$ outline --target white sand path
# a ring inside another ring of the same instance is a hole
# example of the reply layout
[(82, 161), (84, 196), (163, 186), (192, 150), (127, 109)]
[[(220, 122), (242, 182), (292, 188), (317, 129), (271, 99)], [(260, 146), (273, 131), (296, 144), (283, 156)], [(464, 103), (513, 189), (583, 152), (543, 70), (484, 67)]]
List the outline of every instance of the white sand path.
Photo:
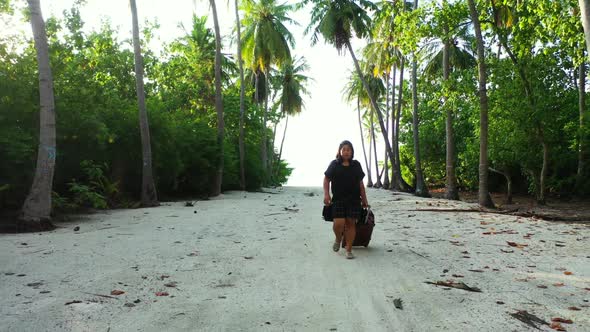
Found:
[[(420, 198), (368, 188), (368, 197), (376, 215), (377, 224), (370, 247), (354, 249), (357, 259), (346, 261), (342, 251), (333, 253), (331, 224), (321, 220), (322, 188), (287, 187), (275, 190), (276, 194), (231, 192), (213, 200), (196, 202), (194, 207), (184, 207), (184, 202), (166, 203), (158, 208), (110, 211), (82, 217), (79, 221), (63, 224), (55, 232), (0, 235), (0, 331), (479, 331), (526, 331), (534, 329), (508, 315), (523, 309), (548, 322), (555, 317), (571, 319), (574, 324), (561, 324), (568, 331), (590, 331), (590, 229), (589, 225), (554, 223), (494, 214), (412, 211), (421, 208), (470, 208), (472, 204)], [(425, 284), (450, 279), (482, 289), (479, 293)], [(126, 293), (110, 298), (96, 295), (110, 295), (112, 290), (121, 290)], [(394, 299), (403, 300), (403, 311), (394, 307)], [(507, 241), (528, 245), (522, 248), (508, 246)], [(155, 296), (160, 291), (168, 292), (170, 296)], [(542, 331), (549, 331), (549, 326), (539, 326)]]

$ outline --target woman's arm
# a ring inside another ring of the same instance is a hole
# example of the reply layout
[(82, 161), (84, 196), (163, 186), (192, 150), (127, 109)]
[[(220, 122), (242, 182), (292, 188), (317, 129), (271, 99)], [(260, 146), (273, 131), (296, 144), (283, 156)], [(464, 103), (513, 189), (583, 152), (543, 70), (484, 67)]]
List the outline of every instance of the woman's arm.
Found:
[(368, 202), (365, 189), (364, 182), (362, 181), (360, 181), (360, 191), (361, 195), (362, 205), (364, 208), (368, 207)]
[(324, 197), (324, 203), (325, 205), (329, 205), (331, 204), (330, 189), (330, 179), (326, 176), (325, 175), (323, 183)]

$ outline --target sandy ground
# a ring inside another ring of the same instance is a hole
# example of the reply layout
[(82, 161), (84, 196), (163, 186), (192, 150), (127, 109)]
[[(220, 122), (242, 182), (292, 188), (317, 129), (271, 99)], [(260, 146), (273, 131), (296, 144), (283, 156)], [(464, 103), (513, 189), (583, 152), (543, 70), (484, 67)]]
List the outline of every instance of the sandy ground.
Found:
[[(229, 192), (214, 200), (196, 202), (194, 207), (185, 207), (183, 202), (167, 203), (158, 208), (112, 211), (86, 216), (46, 233), (0, 235), (0, 331), (527, 331), (534, 329), (509, 315), (523, 309), (549, 323), (552, 318), (570, 319), (573, 324), (560, 324), (566, 331), (590, 331), (590, 229), (589, 225), (556, 223), (494, 214), (414, 211), (423, 208), (470, 208), (471, 204), (422, 198), (380, 190), (368, 189), (368, 196), (376, 216), (377, 225), (369, 248), (355, 248), (356, 259), (346, 260), (342, 252), (332, 252), (332, 224), (321, 220), (322, 188), (286, 188), (269, 193)], [(449, 280), (480, 288), (480, 293), (424, 283)], [(402, 299), (402, 310), (394, 306), (395, 299)], [(125, 294), (111, 295), (112, 290), (121, 290)], [(539, 329), (549, 331), (549, 326), (540, 324)], [(167, 292), (169, 296), (156, 296), (156, 292)]]

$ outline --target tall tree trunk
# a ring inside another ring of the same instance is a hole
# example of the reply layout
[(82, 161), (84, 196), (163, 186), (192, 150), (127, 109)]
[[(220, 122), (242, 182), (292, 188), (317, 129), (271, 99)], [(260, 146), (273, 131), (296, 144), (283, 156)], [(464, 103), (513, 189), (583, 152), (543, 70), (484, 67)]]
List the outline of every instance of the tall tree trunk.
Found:
[[(385, 77), (386, 83), (386, 115), (385, 126), (389, 131), (389, 120), (390, 110), (389, 103), (390, 75), (386, 73)], [(389, 169), (388, 152), (385, 148), (384, 161), (384, 167), (383, 169), (385, 176), (382, 187), (385, 189), (389, 189), (390, 187)], [(393, 151), (393, 145), (392, 148)]]
[[(373, 152), (371, 145), (372, 147), (372, 137), (369, 132), (368, 138), (369, 138), (368, 146), (369, 144), (369, 159), (368, 161), (369, 167), (368, 169), (370, 175), (371, 164), (372, 162), (372, 150)], [(369, 187), (374, 187), (374, 185), (371, 181), (370, 185), (368, 184)], [(377, 175), (378, 177), (378, 174)]]
[(246, 190), (245, 164), (245, 131), (244, 127), (245, 119), (245, 92), (244, 75), (242, 54), (241, 47), (241, 25), (240, 21), (238, 0), (235, 0), (236, 30), (237, 28), (237, 54), (239, 67), (240, 79), (240, 109), (239, 132), (239, 149), (240, 171), (240, 190)]
[(393, 155), (390, 142), (387, 133), (382, 113), (373, 95), (372, 95), (368, 85), (363, 75), (358, 61), (355, 55), (349, 40), (346, 40), (346, 46), (350, 53), (354, 63), (356, 71), (362, 83), (364, 88), (368, 95), (372, 106), (378, 117), (379, 124), (383, 135), (386, 147), (390, 160), (393, 165)]
[(56, 157), (56, 126), (52, 71), (50, 65), (49, 52), (46, 31), (39, 0), (28, 0), (28, 7), (30, 11), (30, 18), (34, 40), (39, 76), (40, 110), (40, 131), (35, 174), (30, 191), (23, 205), (20, 218), (23, 228), (40, 229), (51, 228), (52, 188)]
[(159, 204), (153, 176), (151, 143), (148, 118), (145, 100), (145, 95), (143, 77), (143, 60), (141, 51), (136, 3), (135, 0), (130, 0), (132, 20), (133, 39), (135, 62), (136, 86), (139, 110), (140, 130), (141, 137), (143, 162), (142, 173), (142, 184), (141, 203), (143, 207), (158, 206)]
[[(413, 129), (414, 151), (415, 157), (416, 181), (415, 196), (430, 197), (429, 192), (424, 180), (421, 164), (419, 141), (419, 126), (418, 107), (417, 84), (417, 62), (415, 53), (412, 53), (412, 92), (413, 114)], [(417, 10), (418, 6), (418, 0), (414, 0), (414, 10)]]
[(481, 207), (494, 207), (488, 189), (488, 102), (486, 86), (487, 81), (483, 39), (481, 32), (481, 28), (479, 20), (479, 14), (475, 6), (474, 0), (468, 0), (468, 3), (476, 37), (479, 84), (480, 108), (480, 150), (479, 173), (479, 185), (478, 200)]
[(419, 143), (419, 126), (418, 107), (417, 84), (417, 66), (416, 57), (413, 53), (412, 68), (412, 92), (413, 114), (413, 131), (414, 151), (416, 174), (416, 182), (415, 195), (422, 197), (430, 197), (429, 192), (424, 180), (421, 164), (420, 152)]
[(374, 187), (377, 188), (381, 188), (382, 186), (378, 163), (378, 156), (376, 144), (375, 130), (374, 121), (374, 110), (371, 114), (371, 134), (374, 153), (375, 158), (374, 158), (376, 170), (376, 182), (374, 183)]
[(368, 183), (367, 184), (368, 187), (372, 187), (373, 185), (371, 173), (371, 170), (369, 162), (367, 160), (367, 155), (364, 140), (364, 136), (363, 131), (361, 114), (360, 107), (360, 101), (358, 95), (357, 97), (357, 107), (358, 121), (360, 130), (360, 134), (363, 152), (367, 174)]
[(216, 196), (220, 194), (223, 177), (224, 161), (224, 115), (222, 95), (221, 76), (221, 63), (222, 59), (221, 50), (221, 38), (217, 13), (215, 0), (210, 0), (210, 2), (214, 24), (216, 47), (215, 60), (215, 105), (217, 116), (217, 141), (219, 152), (215, 179), (212, 196)]
[[(446, 95), (444, 98), (444, 105), (446, 113), (446, 126), (445, 124), (446, 132), (446, 183), (445, 198), (451, 200), (459, 200), (455, 170), (455, 148), (452, 123), (453, 121), (453, 113), (447, 99)], [(443, 51), (443, 80), (445, 83), (447, 90), (448, 86), (450, 71), (450, 63), (449, 59), (450, 47), (450, 40), (445, 37)], [(444, 26), (444, 33), (446, 37), (448, 34), (448, 27)]]
[(268, 161), (268, 144), (267, 131), (268, 109), (268, 99), (269, 95), (268, 86), (268, 71), (264, 72), (265, 79), (264, 83), (265, 85), (265, 94), (263, 119), (263, 123), (262, 130), (263, 128), (261, 147), (261, 156), (263, 171), (264, 173), (265, 185), (269, 185)]
[(538, 194), (537, 201), (540, 205), (546, 205), (545, 190), (545, 183), (547, 175), (548, 169), (549, 151), (549, 147), (544, 137), (544, 134), (542, 128), (538, 127), (539, 138), (542, 145), (543, 156), (541, 172), (539, 182), (539, 190)]
[(585, 100), (586, 94), (585, 96), (586, 76), (585, 63), (582, 63), (579, 68), (579, 82), (578, 86), (579, 94), (579, 120), (578, 163), (576, 181), (576, 191), (582, 191), (585, 169), (585, 142), (586, 138), (584, 134), (584, 119), (586, 104)]
[(400, 69), (400, 82), (398, 92), (398, 99), (396, 116), (395, 137), (395, 145), (396, 143), (395, 154), (396, 154), (394, 158), (395, 162), (395, 170), (397, 175), (394, 179), (394, 182), (398, 184), (401, 191), (408, 192), (413, 191), (413, 188), (403, 179), (401, 171), (401, 165), (399, 143), (399, 130), (401, 118), (401, 114), (403, 97), (404, 75), (405, 63), (405, 58), (402, 58)]
[(391, 132), (392, 152), (394, 155), (394, 163), (391, 165), (392, 169), (392, 176), (390, 188), (391, 190), (400, 191), (401, 187), (398, 180), (397, 180), (400, 175), (396, 167), (396, 164), (398, 161), (397, 157), (399, 145), (396, 138), (396, 134), (397, 114), (395, 105), (395, 90), (396, 86), (397, 66), (393, 65), (392, 85), (391, 94), (391, 117), (392, 117), (390, 134)]
[(578, 0), (580, 8), (581, 19), (583, 27), (588, 55), (590, 55), (590, 0)]
[[(283, 136), (281, 142), (278, 158), (278, 162), (280, 162), (282, 155), (283, 147), (286, 135), (288, 123), (289, 115), (286, 115), (285, 126)], [(277, 168), (278, 170), (278, 167)]]

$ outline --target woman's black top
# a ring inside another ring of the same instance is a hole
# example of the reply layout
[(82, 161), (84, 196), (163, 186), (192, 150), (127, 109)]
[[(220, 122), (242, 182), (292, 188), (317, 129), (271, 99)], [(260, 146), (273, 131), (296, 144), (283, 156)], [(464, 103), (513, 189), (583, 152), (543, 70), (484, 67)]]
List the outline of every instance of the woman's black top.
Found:
[(339, 160), (333, 160), (325, 172), (325, 176), (331, 181), (332, 201), (339, 202), (343, 202), (347, 204), (355, 204), (361, 201), (360, 192), (360, 181), (362, 181), (365, 175), (359, 162), (355, 160), (350, 161), (349, 166), (344, 166)]

